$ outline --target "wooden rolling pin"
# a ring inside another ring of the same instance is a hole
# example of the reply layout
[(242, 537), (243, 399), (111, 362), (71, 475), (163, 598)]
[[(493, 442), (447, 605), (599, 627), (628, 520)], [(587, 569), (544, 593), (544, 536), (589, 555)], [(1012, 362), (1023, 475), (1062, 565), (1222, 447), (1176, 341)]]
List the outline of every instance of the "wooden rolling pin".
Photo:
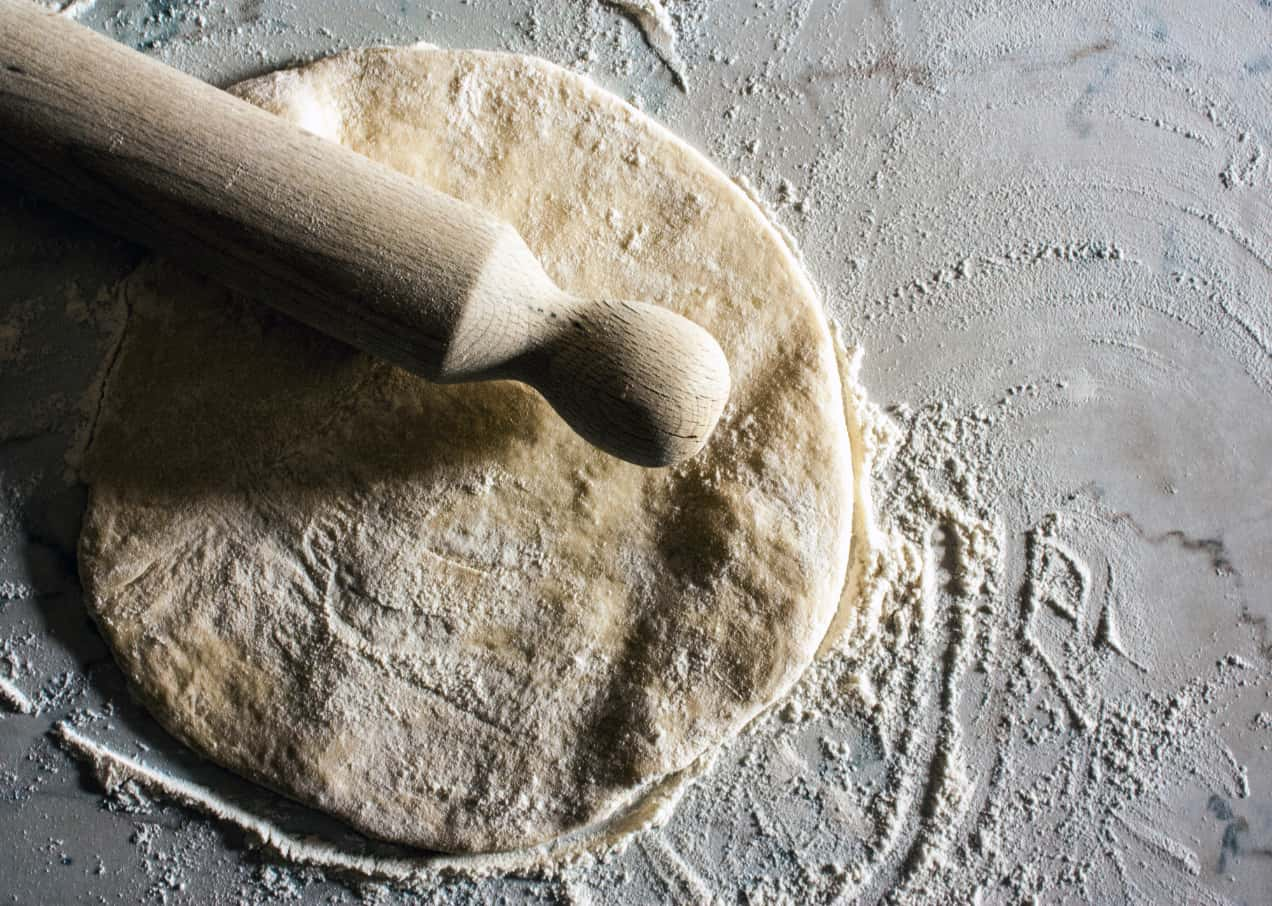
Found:
[(663, 308), (640, 302), (580, 299), (556, 287), (513, 227), (169, 67), (24, 0), (0, 0), (0, 173), (119, 234), (171, 256), (312, 326), (430, 380), (447, 383), (497, 379), (518, 379), (536, 388), (580, 436), (616, 456), (646, 466), (669, 465), (699, 451), (716, 423), (729, 394), (728, 364), (716, 341), (703, 328)]

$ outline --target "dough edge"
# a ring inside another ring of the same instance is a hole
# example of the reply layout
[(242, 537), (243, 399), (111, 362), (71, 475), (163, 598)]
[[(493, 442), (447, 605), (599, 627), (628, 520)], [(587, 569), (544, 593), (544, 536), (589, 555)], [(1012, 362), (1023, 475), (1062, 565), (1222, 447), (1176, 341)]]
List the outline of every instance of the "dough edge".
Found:
[[(481, 865), (487, 863), (502, 866), (497, 870), (516, 870), (520, 866), (541, 864), (546, 853), (556, 858), (580, 858), (580, 854), (613, 848), (635, 831), (662, 823), (694, 777), (704, 771), (722, 746), (787, 696), (814, 658), (818, 646), (826, 643), (836, 613), (842, 611), (841, 595), (848, 572), (855, 514), (859, 504), (859, 481), (853, 479), (851, 436), (848, 443), (839, 446), (840, 462), (835, 465), (842, 500), (846, 502), (836, 546), (837, 562), (835, 588), (820, 589), (817, 617), (825, 628), (822, 636), (806, 646), (804, 661), (788, 670), (779, 689), (768, 702), (760, 703), (738, 718), (735, 728), (679, 769), (646, 781), (600, 820), (537, 846), (495, 853), (429, 858), (431, 864)], [(581, 75), (537, 58), (495, 51), (450, 51), (423, 42), (406, 47), (376, 47), (347, 51), (279, 73), (318, 67), (375, 52), (394, 54), (421, 51), (478, 57), (515, 58), (519, 64), (537, 67), (551, 77), (569, 79), (602, 104), (622, 106), (629, 115), (639, 116), (659, 140), (674, 146), (704, 170), (714, 175), (724, 189), (752, 210), (758, 224), (763, 224), (768, 240), (780, 248), (792, 273), (797, 276), (808, 299), (818, 300), (817, 322), (823, 353), (834, 358), (834, 343), (824, 305), (787, 239), (762, 207), (745, 191), (693, 147), (653, 119)], [(165, 717), (163, 707), (150, 710), (170, 732), (189, 743), (179, 727)], [(276, 72), (235, 85), (233, 90), (241, 94), (277, 76)], [(840, 374), (831, 383), (841, 409), (849, 404)]]

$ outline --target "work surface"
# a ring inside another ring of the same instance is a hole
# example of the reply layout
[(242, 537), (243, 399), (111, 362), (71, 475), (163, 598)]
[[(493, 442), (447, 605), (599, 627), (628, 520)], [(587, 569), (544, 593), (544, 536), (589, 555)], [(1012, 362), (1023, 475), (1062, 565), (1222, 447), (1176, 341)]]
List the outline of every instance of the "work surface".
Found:
[(69, 10), (87, 24), (218, 84), (349, 46), (416, 41), (533, 53), (586, 73), (637, 104), (750, 184), (794, 237), (847, 342), (864, 349), (861, 377), (873, 400), (889, 408), (896, 446), (877, 463), (875, 493), (883, 549), (913, 554), (912, 571), (889, 586), (879, 640), (832, 655), (788, 706), (727, 747), (665, 828), (642, 835), (621, 857), (560, 880), (453, 880), (421, 895), (373, 882), (339, 882), (252, 849), (242, 831), (129, 789), (111, 799), (48, 732), (65, 719), (84, 737), (224, 792), (262, 815), (307, 820), (185, 755), (135, 707), (82, 606), (73, 552), (85, 494), (69, 473), (119, 324), (113, 288), (142, 255), (8, 188), (0, 189), (0, 895), (17, 902), (705, 902), (872, 902), (888, 896), (902, 902), (1267, 902), (1272, 880), (1272, 643), (1269, 639), (1272, 524), (1272, 219), (1272, 5), (1259, 0), (1145, 5), (1031, 2), (672, 3), (688, 93), (620, 11), (600, 3), (84, 2)]

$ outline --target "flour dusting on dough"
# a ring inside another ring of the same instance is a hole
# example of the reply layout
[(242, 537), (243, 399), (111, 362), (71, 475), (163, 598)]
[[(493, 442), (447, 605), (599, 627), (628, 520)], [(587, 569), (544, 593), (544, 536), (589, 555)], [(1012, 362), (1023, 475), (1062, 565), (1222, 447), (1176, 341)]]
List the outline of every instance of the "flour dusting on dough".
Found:
[(308, 331), (285, 331), (276, 314), (153, 261), (119, 284), (130, 314), (84, 463), (91, 494), (80, 537), (79, 564), (90, 609), (143, 700), (169, 731), (219, 764), (337, 816), (376, 839), (459, 854), (524, 849), (625, 816), (789, 690), (812, 658), (835, 611), (847, 567), (851, 524), (850, 446), (832, 340), (818, 298), (782, 239), (738, 188), (689, 147), (590, 81), (529, 57), (417, 48), (358, 51), (240, 85), (244, 97), (513, 223), (558, 284), (583, 296), (647, 300), (692, 317), (720, 341), (734, 377), (729, 406), (707, 450), (673, 469), (639, 469), (589, 447), (528, 387), (506, 383), (433, 386)]

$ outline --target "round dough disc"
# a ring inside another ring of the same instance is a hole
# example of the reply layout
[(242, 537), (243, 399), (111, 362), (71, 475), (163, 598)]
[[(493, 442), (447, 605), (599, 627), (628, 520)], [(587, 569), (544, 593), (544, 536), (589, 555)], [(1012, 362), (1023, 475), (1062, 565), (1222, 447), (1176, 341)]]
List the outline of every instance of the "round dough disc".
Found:
[(152, 262), (124, 284), (130, 314), (84, 466), (92, 491), (79, 553), (89, 603), (137, 692), (170, 731), (217, 762), (384, 839), (455, 853), (531, 846), (614, 815), (741, 727), (789, 688), (811, 660), (835, 611), (846, 568), (852, 500), (849, 451), (835, 357), (823, 311), (798, 263), (757, 206), (700, 155), (630, 106), (581, 77), (538, 59), (417, 47), (353, 52), (240, 85), (243, 97), (514, 223), (559, 285), (578, 294), (657, 301), (712, 330), (730, 360), (735, 389), (721, 425), (702, 455), (672, 470), (642, 470), (589, 448), (533, 391), (514, 383), (432, 386), (201, 280)]

